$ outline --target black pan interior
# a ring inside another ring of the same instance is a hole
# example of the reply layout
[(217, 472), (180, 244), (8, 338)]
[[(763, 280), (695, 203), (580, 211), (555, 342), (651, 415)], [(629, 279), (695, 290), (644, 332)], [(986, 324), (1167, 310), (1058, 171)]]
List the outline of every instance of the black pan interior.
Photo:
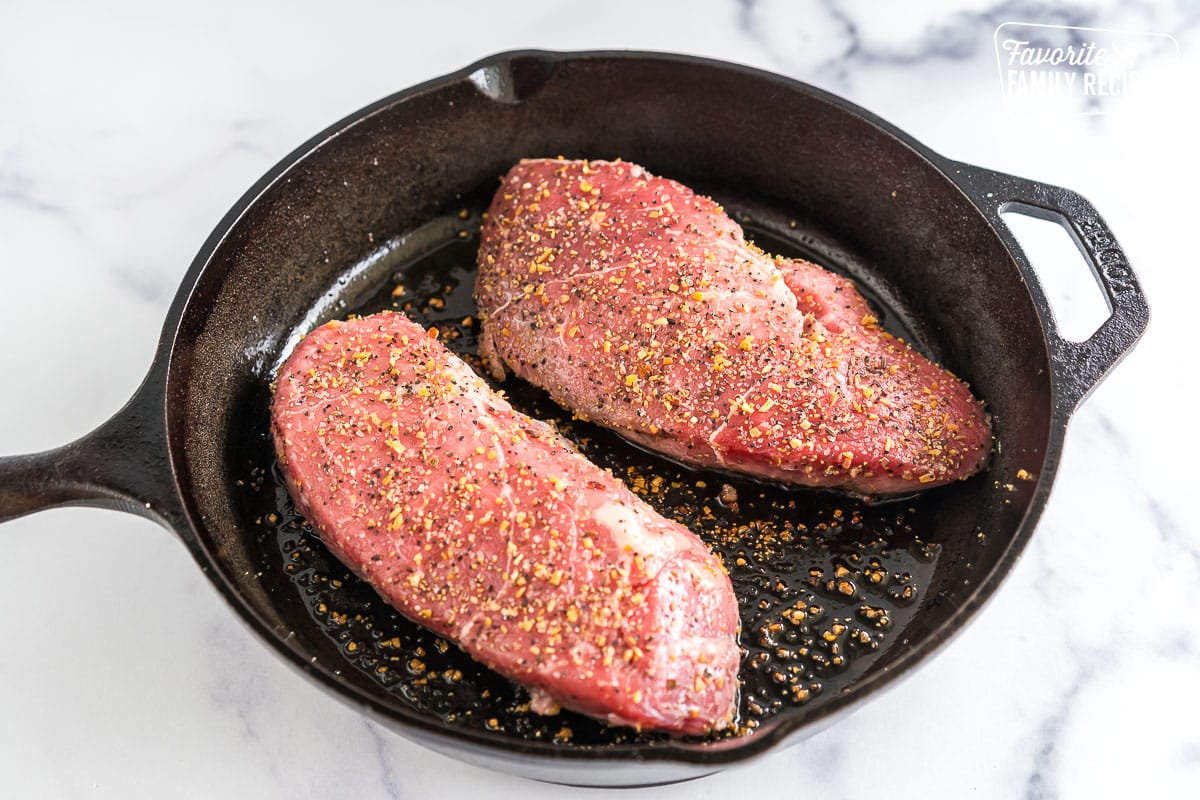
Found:
[(175, 466), (201, 546), (251, 609), (307, 665), (365, 697), (388, 717), (503, 744), (567, 751), (662, 745), (662, 737), (599, 725), (572, 714), (547, 719), (528, 712), (525, 694), (401, 618), (335, 562), (294, 513), (276, 475), (267, 431), (270, 373), (296, 337), (329, 317), (393, 307), (442, 330), (451, 346), (472, 360), (475, 329), (470, 296), (477, 220), (504, 171), (521, 157), (552, 155), (629, 159), (708, 192), (741, 217), (752, 237), (766, 249), (807, 256), (857, 279), (890, 324), (973, 385), (994, 416), (999, 442), (987, 474), (918, 497), (878, 504), (681, 469), (571, 418), (538, 393), (511, 380), (505, 388), (519, 406), (560, 424), (592, 458), (623, 477), (655, 506), (689, 524), (724, 556), (742, 601), (743, 687), (737, 736), (822, 717), (903, 659), (944, 639), (947, 626), (1005, 555), (1030, 505), (1034, 483), (1016, 476), (1040, 472), (1050, 436), (1050, 376), (1039, 319), (1014, 263), (975, 207), (933, 164), (890, 132), (833, 100), (782, 79), (702, 62), (653, 57), (573, 58), (528, 56), (387, 101), (305, 155), (246, 208), (206, 260), (181, 319), (168, 379), (168, 428)]

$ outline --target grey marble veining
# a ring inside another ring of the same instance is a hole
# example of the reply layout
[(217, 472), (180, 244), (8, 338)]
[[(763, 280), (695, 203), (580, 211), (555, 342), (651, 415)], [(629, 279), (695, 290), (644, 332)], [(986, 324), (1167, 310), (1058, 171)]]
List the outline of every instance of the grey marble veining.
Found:
[[(1154, 321), (1140, 347), (1075, 414), (1053, 494), (1035, 538), (1001, 591), (951, 646), (897, 687), (827, 732), (756, 762), (697, 782), (634, 794), (666, 798), (869, 796), (1078, 798), (1189, 795), (1200, 780), (1200, 694), (1191, 688), (1200, 672), (1200, 620), (1189, 603), (1200, 589), (1200, 546), (1185, 461), (1197, 442), (1186, 415), (1200, 388), (1186, 345), (1200, 280), (1191, 245), (1200, 162), (1194, 155), (1200, 4), (1192, 2), (1050, 2), (978, 0), (896, 4), (849, 0), (705, 0), (688, 6), (625, 1), (598, 9), (565, 2), (408, 7), (358, 0), (342, 4), (216, 1), (167, 9), (149, 2), (43, 4), (16, 0), (0, 5), (0, 328), (10, 346), (0, 349), (0, 453), (33, 452), (79, 436), (116, 410), (141, 380), (179, 278), (223, 212), (270, 166), (314, 132), (374, 99), (507, 48), (640, 48), (697, 53), (771, 69), (834, 91), (881, 115), (948, 156), (1074, 188), (1093, 201), (1116, 232), (1150, 297)], [(6, 572), (0, 591), (0, 795), (7, 797), (445, 797), (552, 798), (593, 794), (540, 785), (452, 761), (404, 741), (329, 697), (279, 662), (236, 620), (181, 547), (151, 523), (107, 512), (75, 509), (34, 515), (2, 526)], [(1135, 113), (1029, 115), (1005, 106), (997, 81), (993, 32), (1006, 21), (1169, 33), (1180, 48), (1154, 61), (1158, 92)], [(1089, 288), (1084, 266), (1036, 264), (1074, 272), (1064, 303)]]

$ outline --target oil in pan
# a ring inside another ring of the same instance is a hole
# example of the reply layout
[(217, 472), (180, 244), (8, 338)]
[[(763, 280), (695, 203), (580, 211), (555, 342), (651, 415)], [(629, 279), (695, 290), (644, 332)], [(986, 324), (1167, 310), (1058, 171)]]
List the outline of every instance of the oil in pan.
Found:
[[(746, 735), (786, 708), (816, 709), (870, 670), (876, 658), (901, 637), (932, 578), (941, 547), (921, 540), (920, 529), (929, 495), (880, 503), (684, 467), (635, 447), (612, 432), (575, 418), (539, 390), (512, 378), (501, 386), (515, 408), (556, 425), (590, 460), (610, 470), (662, 514), (690, 527), (723, 560), (738, 597), (742, 627), (739, 708), (735, 725), (708, 738)], [(528, 692), (478, 664), (450, 643), (402, 617), (333, 557), (295, 510), (271, 453), (266, 402), (260, 418), (251, 423), (261, 444), (239, 494), (248, 519), (257, 520), (265, 546), (278, 552), (279, 565), (319, 626), (337, 646), (349, 669), (361, 671), (414, 710), (438, 717), (450, 725), (488, 731), (509, 739), (550, 741), (577, 748), (665, 741), (668, 735), (609, 726), (570, 711), (547, 717), (531, 711)], [(463, 209), (449, 212), (408, 237), (388, 243), (352, 272), (336, 302), (324, 303), (305, 324), (312, 328), (329, 318), (392, 309), (427, 327), (436, 327), (442, 340), (486, 378), (487, 374), (476, 354), (478, 323), (472, 298), (479, 224), (479, 213)], [(751, 237), (772, 252), (807, 257), (837, 270), (794, 224), (756, 227), (750, 215), (729, 204)], [(903, 319), (866, 285), (861, 287), (893, 334), (914, 338)]]

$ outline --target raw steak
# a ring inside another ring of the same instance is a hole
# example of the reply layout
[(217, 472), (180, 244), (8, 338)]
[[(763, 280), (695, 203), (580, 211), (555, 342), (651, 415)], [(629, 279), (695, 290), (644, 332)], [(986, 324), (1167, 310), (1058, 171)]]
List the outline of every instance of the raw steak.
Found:
[(498, 378), (508, 370), (548, 391), (557, 402), (649, 448), (683, 462), (740, 471), (762, 477), (867, 494), (897, 493), (944, 484), (976, 473), (989, 453), (991, 432), (982, 408), (962, 382), (883, 330), (852, 283), (807, 261), (772, 257), (744, 240), (742, 229), (712, 200), (628, 162), (525, 160), (511, 169), (493, 200), (483, 226), (475, 298), (484, 320), (481, 352)]
[(737, 605), (728, 576), (702, 542), (684, 527), (660, 516), (611, 475), (590, 463), (550, 426), (519, 413), (439, 341), (401, 314), (380, 315), (324, 325), (303, 340), (279, 372), (273, 407), (274, 441), (293, 499), (332, 552), (407, 617), (454, 642), (485, 665), (531, 689), (534, 710), (551, 714), (559, 705), (616, 723), (695, 734), (725, 727), (733, 715), (739, 657)]

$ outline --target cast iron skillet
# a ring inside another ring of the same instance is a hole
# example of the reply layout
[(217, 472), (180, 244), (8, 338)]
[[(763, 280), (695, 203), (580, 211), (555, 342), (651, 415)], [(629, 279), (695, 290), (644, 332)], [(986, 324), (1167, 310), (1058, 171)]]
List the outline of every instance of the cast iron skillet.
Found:
[[(907, 672), (959, 631), (996, 589), (1024, 547), (1047, 500), (1070, 414), (1138, 339), (1149, 319), (1144, 297), (1116, 240), (1090, 204), (1071, 191), (954, 162), (932, 152), (892, 126), (838, 97), (772, 74), (709, 60), (660, 54), (519, 52), (499, 55), (371, 105), (314, 137), (265, 175), (218, 224), (182, 281), (146, 381), (116, 417), (74, 443), (41, 454), (0, 458), (0, 521), (62, 504), (113, 507), (153, 518), (177, 534), (221, 593), (262, 639), (321, 686), (411, 739), (464, 760), (544, 780), (591, 785), (640, 785), (691, 778), (816, 732)], [(628, 480), (666, 513), (684, 519), (722, 553), (736, 582), (743, 614), (742, 735), (685, 741), (604, 727), (570, 715), (547, 720), (528, 713), (522, 693), (392, 613), (331, 559), (294, 513), (277, 480), (266, 428), (271, 373), (299, 336), (329, 317), (393, 306), (444, 329), (457, 350), (471, 356), (471, 237), (500, 175), (520, 157), (554, 155), (629, 159), (715, 195), (767, 248), (805, 254), (856, 279), (891, 325), (971, 383), (994, 417), (998, 441), (986, 474), (912, 498), (876, 505), (677, 468), (576, 422), (512, 380), (507, 388), (520, 406), (558, 420), (591, 456)], [(1085, 342), (1060, 337), (1039, 284), (999, 213), (1013, 209), (1063, 224), (1074, 237), (1108, 299), (1112, 316)], [(738, 503), (717, 496), (726, 481), (738, 492)]]

